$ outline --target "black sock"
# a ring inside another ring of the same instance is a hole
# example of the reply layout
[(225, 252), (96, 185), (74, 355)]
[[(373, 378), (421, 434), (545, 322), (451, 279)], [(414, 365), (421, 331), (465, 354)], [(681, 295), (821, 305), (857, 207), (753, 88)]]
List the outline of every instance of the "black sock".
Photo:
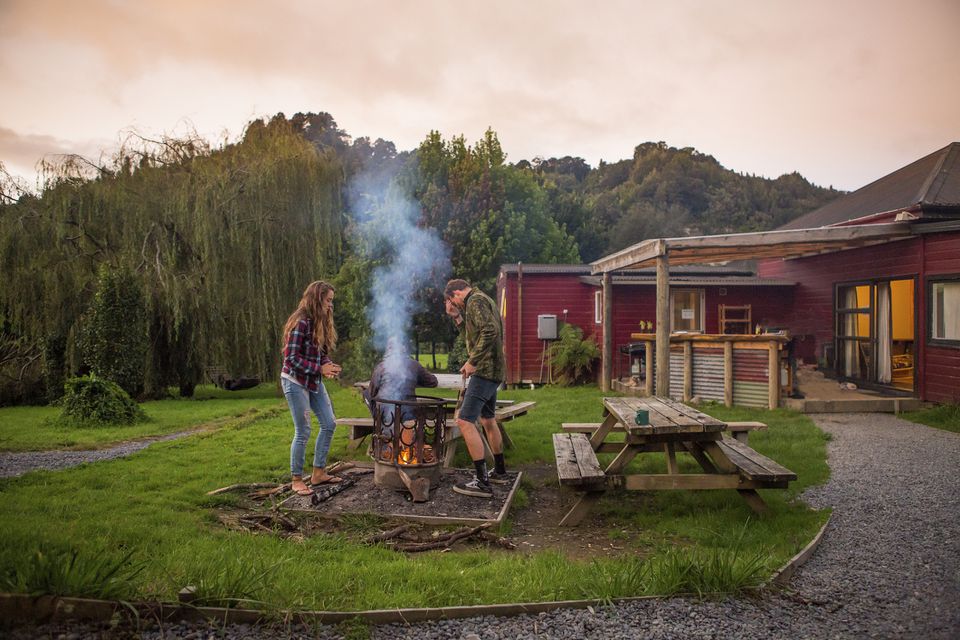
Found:
[(495, 464), (494, 465), (496, 473), (501, 474), (506, 473), (505, 468), (505, 462), (503, 452), (498, 454), (493, 454)]
[(488, 472), (485, 459), (484, 459), (474, 461), (476, 474), (478, 480), (485, 484), (489, 483), (489, 479)]

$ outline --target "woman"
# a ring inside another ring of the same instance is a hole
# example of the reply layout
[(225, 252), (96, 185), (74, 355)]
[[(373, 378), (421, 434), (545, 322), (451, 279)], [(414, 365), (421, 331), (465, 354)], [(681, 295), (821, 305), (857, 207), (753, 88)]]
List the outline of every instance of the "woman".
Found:
[(327, 356), (336, 346), (337, 335), (333, 320), (334, 288), (326, 282), (316, 280), (307, 287), (296, 310), (288, 318), (283, 331), (284, 343), (281, 385), (293, 417), (295, 432), (291, 447), (291, 460), (292, 488), (298, 495), (308, 495), (312, 492), (303, 479), (304, 454), (311, 430), (310, 410), (315, 414), (320, 424), (320, 431), (316, 439), (310, 484), (314, 485), (339, 483), (342, 479), (326, 472), (326, 460), (335, 428), (335, 418), (330, 400), (320, 377), (334, 378), (342, 369)]

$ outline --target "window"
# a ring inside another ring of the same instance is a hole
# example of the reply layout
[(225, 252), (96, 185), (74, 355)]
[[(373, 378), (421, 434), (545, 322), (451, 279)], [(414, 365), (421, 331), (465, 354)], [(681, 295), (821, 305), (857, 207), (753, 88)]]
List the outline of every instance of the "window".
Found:
[(671, 311), (671, 332), (704, 332), (703, 290), (697, 289), (671, 289), (670, 293)]
[(601, 324), (603, 320), (602, 297), (602, 290), (597, 290), (599, 291), (595, 291), (595, 323)]
[(940, 341), (960, 344), (960, 278), (951, 280), (931, 281), (929, 285), (929, 303), (930, 336), (931, 341)]

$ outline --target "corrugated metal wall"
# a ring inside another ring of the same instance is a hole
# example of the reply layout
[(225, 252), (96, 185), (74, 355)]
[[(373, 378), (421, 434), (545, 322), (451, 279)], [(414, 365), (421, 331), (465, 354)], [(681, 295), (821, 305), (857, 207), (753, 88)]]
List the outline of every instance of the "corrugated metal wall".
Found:
[(744, 406), (767, 407), (769, 400), (768, 396), (769, 352), (765, 349), (739, 349), (735, 347), (733, 351), (734, 386), (733, 400), (735, 405)]

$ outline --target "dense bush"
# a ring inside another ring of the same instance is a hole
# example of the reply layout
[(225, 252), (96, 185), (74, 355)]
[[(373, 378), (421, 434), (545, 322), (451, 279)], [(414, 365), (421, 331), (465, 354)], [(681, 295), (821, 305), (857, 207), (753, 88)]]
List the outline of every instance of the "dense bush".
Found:
[(97, 291), (87, 313), (81, 321), (80, 349), (84, 360), (96, 375), (116, 383), (128, 394), (135, 396), (142, 394), (148, 341), (145, 301), (140, 283), (133, 273), (126, 270), (103, 267), (100, 271)]
[(90, 426), (122, 424), (132, 424), (143, 420), (147, 417), (137, 403), (118, 385), (108, 380), (94, 376), (70, 378), (65, 384), (64, 395), (61, 402), (62, 408), (61, 421), (82, 426)]
[(559, 340), (550, 345), (549, 350), (551, 365), (557, 383), (563, 385), (569, 385), (585, 381), (592, 370), (594, 362), (599, 359), (601, 354), (598, 346), (592, 338), (584, 339), (582, 329), (576, 326), (568, 324), (562, 324), (559, 333)]
[(462, 333), (456, 337), (449, 353), (447, 369), (449, 372), (458, 373), (469, 357), (464, 339)]

